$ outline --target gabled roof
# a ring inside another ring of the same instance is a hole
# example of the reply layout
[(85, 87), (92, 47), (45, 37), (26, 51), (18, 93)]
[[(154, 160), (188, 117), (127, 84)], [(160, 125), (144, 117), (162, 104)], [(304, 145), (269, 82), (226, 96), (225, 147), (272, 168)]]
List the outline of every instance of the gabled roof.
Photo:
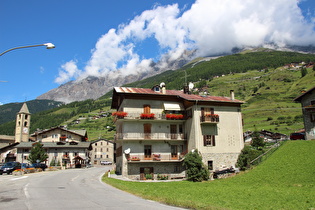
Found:
[(99, 139), (95, 140), (89, 142), (92, 144), (102, 141), (105, 141), (110, 143), (114, 143), (115, 142), (105, 139)]
[(46, 132), (50, 132), (50, 131), (58, 129), (60, 130), (67, 131), (65, 132), (75, 134), (80, 136), (85, 137), (87, 133), (86, 130), (68, 130), (62, 127), (52, 127), (54, 128), (47, 129), (40, 131), (38, 131), (31, 135), (34, 136), (35, 136), (46, 133)]
[(156, 96), (161, 96), (173, 98), (179, 98), (183, 100), (190, 101), (195, 101), (216, 102), (223, 102), (228, 103), (241, 104), (245, 102), (239, 100), (230, 98), (231, 97), (215, 96), (205, 96), (190, 94), (186, 94), (182, 91), (176, 90), (166, 90), (165, 94), (159, 91), (154, 91), (153, 89), (143, 88), (120, 87), (119, 87), (114, 87), (112, 104), (112, 108), (113, 108), (117, 107), (118, 103), (117, 105), (116, 98), (118, 94), (142, 95), (152, 99), (158, 97)]
[(315, 87), (314, 87), (310, 89), (304, 93), (294, 99), (294, 101), (296, 101), (300, 102), (305, 95), (310, 94), (311, 94), (314, 89), (315, 91)]

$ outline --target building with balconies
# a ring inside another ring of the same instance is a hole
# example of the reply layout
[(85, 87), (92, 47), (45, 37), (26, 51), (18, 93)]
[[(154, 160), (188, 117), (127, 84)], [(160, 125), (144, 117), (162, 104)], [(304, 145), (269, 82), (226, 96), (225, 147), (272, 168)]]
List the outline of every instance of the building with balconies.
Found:
[(241, 107), (242, 101), (235, 100), (233, 90), (230, 97), (206, 96), (192, 95), (188, 91), (166, 90), (165, 86), (156, 86), (151, 89), (119, 87), (115, 87), (113, 91), (112, 108), (118, 110), (112, 114), (115, 116), (116, 132), (115, 138), (116, 148), (116, 171), (126, 177), (133, 179), (144, 179), (149, 173), (155, 180), (159, 174), (171, 178), (185, 177), (185, 169), (182, 163), (188, 151), (196, 149), (201, 153), (204, 164), (208, 166), (209, 170), (213, 170), (218, 169), (223, 166), (234, 166), (241, 151), (244, 145), (243, 141)]

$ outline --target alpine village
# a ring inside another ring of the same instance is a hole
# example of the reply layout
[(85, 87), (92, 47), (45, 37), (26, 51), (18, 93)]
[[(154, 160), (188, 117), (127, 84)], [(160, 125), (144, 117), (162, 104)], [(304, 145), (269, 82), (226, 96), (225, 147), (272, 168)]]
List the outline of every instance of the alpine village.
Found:
[[(286, 176), (294, 176), (303, 173), (314, 181), (315, 108), (315, 58), (314, 54), (271, 50), (262, 48), (209, 59), (199, 58), (183, 65), (180, 69), (167, 71), (142, 80), (120, 86), (114, 87), (98, 99), (89, 99), (67, 103), (45, 99), (38, 99), (21, 103), (4, 104), (0, 106), (0, 153), (1, 175), (6, 173), (15, 176), (24, 176), (31, 173), (53, 173), (58, 170), (76, 170), (93, 167), (109, 167), (105, 182), (111, 184), (115, 179), (123, 183), (125, 191), (140, 183), (173, 183), (172, 187), (186, 183), (195, 184), (200, 183), (213, 187), (215, 192), (224, 185), (233, 185), (233, 182), (241, 182), (246, 185), (245, 180), (264, 185), (264, 178), (271, 180), (284, 180)], [(169, 203), (187, 208), (203, 208), (185, 203)], [(15, 164), (12, 170), (4, 167), (8, 163)], [(162, 194), (159, 201), (168, 203)], [(301, 183), (300, 189), (305, 191), (314, 185), (303, 188)], [(195, 185), (182, 191), (190, 191)], [(306, 157), (302, 161), (297, 159), (302, 156)], [(311, 169), (308, 161), (314, 162)], [(148, 191), (155, 188), (148, 185)], [(119, 188), (119, 184), (112, 185)]]

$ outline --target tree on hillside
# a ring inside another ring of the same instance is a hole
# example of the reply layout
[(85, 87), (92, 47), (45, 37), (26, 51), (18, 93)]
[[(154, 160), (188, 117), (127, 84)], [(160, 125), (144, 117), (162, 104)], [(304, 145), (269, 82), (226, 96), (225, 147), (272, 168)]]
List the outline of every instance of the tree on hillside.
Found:
[(45, 161), (48, 157), (48, 156), (43, 148), (43, 146), (40, 142), (36, 142), (33, 146), (30, 152), (30, 155), (28, 156), (28, 160), (31, 164), (36, 163), (38, 159), (40, 163), (41, 162)]
[(308, 73), (306, 68), (304, 67), (302, 67), (301, 72), (301, 77), (303, 77), (307, 75), (307, 73)]
[(187, 171), (187, 180), (190, 181), (196, 182), (200, 182), (204, 180), (208, 180), (209, 178), (209, 172), (202, 162), (202, 158), (197, 149), (193, 151), (188, 153), (185, 157), (183, 164), (186, 167)]
[(245, 170), (249, 168), (250, 168), (251, 165), (250, 162), (263, 153), (263, 150), (257, 150), (254, 148), (250, 146), (246, 146), (242, 149), (241, 153), (238, 158), (236, 166), (237, 167), (241, 170)]
[(257, 149), (262, 148), (266, 145), (265, 144), (264, 139), (260, 137), (260, 133), (258, 131), (254, 131), (252, 135), (252, 141), (251, 146)]

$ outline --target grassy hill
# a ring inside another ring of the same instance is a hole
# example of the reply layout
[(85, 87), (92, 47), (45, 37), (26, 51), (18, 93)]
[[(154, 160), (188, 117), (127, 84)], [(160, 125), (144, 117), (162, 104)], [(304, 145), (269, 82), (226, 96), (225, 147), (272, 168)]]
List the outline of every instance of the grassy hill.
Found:
[(178, 182), (131, 182), (108, 178), (104, 175), (103, 180), (107, 183), (122, 190), (129, 192), (147, 199), (154, 200), (171, 205), (179, 206), (191, 209), (315, 209), (315, 167), (313, 167), (315, 160), (313, 153), (315, 146), (315, 141), (288, 141), (275, 152), (265, 161), (250, 171), (242, 173), (236, 176), (230, 178), (206, 182), (196, 183), (186, 181)]

